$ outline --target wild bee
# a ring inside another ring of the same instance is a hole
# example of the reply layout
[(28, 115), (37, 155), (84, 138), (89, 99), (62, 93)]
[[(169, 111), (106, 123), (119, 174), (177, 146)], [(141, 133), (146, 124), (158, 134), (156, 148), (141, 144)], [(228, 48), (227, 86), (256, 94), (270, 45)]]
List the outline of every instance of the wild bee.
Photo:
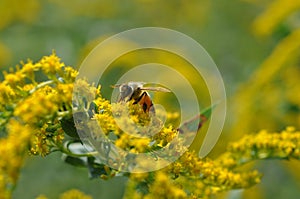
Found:
[(119, 88), (119, 93), (118, 102), (124, 101), (127, 102), (133, 100), (133, 104), (140, 104), (144, 112), (149, 113), (149, 111), (154, 112), (153, 104), (149, 94), (147, 91), (172, 92), (171, 91), (165, 88), (161, 87), (144, 87), (145, 83), (141, 82), (129, 82), (127, 83), (119, 84), (112, 86), (115, 88)]

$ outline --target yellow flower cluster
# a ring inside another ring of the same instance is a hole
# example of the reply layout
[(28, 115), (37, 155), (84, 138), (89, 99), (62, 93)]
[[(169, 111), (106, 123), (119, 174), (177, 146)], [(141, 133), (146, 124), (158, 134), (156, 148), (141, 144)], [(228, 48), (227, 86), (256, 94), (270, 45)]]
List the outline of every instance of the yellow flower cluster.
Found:
[(177, 183), (173, 181), (168, 177), (170, 176), (163, 172), (157, 172), (155, 175), (155, 180), (149, 189), (149, 193), (145, 196), (143, 197), (146, 199), (157, 198), (155, 197), (161, 198), (165, 198), (165, 196), (168, 196), (168, 198), (174, 198), (178, 199), (181, 198), (185, 198), (188, 196), (187, 195), (183, 189), (179, 186), (175, 184)]
[[(73, 84), (74, 80), (78, 72), (70, 67), (66, 67), (54, 53), (52, 55), (43, 57), (39, 62), (34, 63), (30, 60), (26, 63), (22, 63), (22, 67), (17, 67), (17, 69), (14, 73), (12, 69), (10, 73), (4, 72), (4, 81), (0, 83), (1, 102), (1, 110), (5, 115), (17, 117), (23, 124), (30, 125), (32, 128), (37, 129), (33, 135), (35, 135), (32, 144), (31, 153), (36, 154), (45, 155), (49, 153), (51, 142), (56, 142), (60, 143), (63, 137), (63, 133), (59, 127), (49, 132), (51, 125), (57, 125), (59, 122), (57, 116), (61, 117), (65, 114), (71, 115), (71, 108)], [(50, 80), (40, 83), (35, 80), (35, 73), (39, 71), (44, 71)], [(10, 117), (7, 117), (4, 123), (9, 121)], [(51, 122), (50, 126), (47, 123)]]
[[(127, 198), (154, 198), (153, 192), (163, 198), (208, 198), (212, 195), (229, 190), (236, 189), (244, 189), (259, 183), (261, 179), (262, 175), (255, 170), (243, 172), (239, 169), (242, 165), (258, 159), (272, 159), (276, 158), (281, 159), (300, 159), (300, 132), (291, 127), (287, 127), (287, 129), (279, 133), (269, 133), (264, 130), (255, 135), (247, 135), (240, 140), (236, 142), (231, 143), (226, 151), (214, 160), (198, 158), (195, 153), (189, 152), (184, 153), (178, 160), (162, 170), (146, 175), (136, 174), (132, 174), (130, 183), (126, 195)], [(131, 189), (136, 189), (140, 191), (135, 193)], [(183, 194), (176, 189), (185, 190)], [(172, 187), (173, 193), (169, 189), (165, 187)], [(146, 182), (147, 187), (143, 186)]]
[[(150, 150), (150, 142), (156, 143), (151, 147), (163, 147), (170, 143), (177, 134), (177, 130), (171, 127), (165, 127), (161, 126), (161, 121), (156, 117), (152, 117), (143, 111), (138, 104), (132, 104), (132, 102), (124, 103), (111, 104), (106, 100), (100, 97), (94, 101), (98, 108), (98, 113), (96, 113), (94, 117), (98, 122), (103, 132), (107, 135), (112, 132), (117, 138), (114, 144), (122, 149), (132, 153), (142, 153)], [(148, 128), (143, 128), (145, 126)]]
[(95, 100), (95, 104), (97, 105), (99, 113), (94, 116), (97, 120), (103, 131), (106, 135), (113, 131), (116, 135), (119, 135), (119, 132), (117, 128), (116, 130), (116, 125), (112, 112), (112, 106), (109, 101), (99, 97)]
[[(88, 112), (91, 120), (100, 125), (107, 138), (112, 138), (110, 142), (128, 152), (135, 153), (148, 153), (155, 156), (155, 151), (164, 147), (171, 149), (172, 154), (183, 154), (179, 159), (165, 168), (158, 171), (145, 174), (131, 174), (126, 196), (128, 198), (206, 198), (217, 193), (235, 189), (247, 188), (260, 182), (261, 176), (257, 171), (241, 171), (239, 167), (248, 162), (259, 159), (270, 159), (277, 158), (281, 159), (300, 158), (300, 133), (290, 126), (280, 133), (269, 133), (263, 130), (256, 135), (247, 135), (239, 141), (229, 145), (227, 151), (214, 160), (198, 158), (195, 153), (189, 151), (185, 152), (187, 148), (181, 145), (189, 138), (180, 137), (179, 130), (170, 125), (164, 126), (158, 117), (144, 112), (140, 106), (131, 102), (125, 103), (111, 103), (101, 96), (100, 90), (83, 79), (74, 82), (78, 72), (67, 65), (66, 67), (54, 53), (52, 55), (43, 57), (39, 62), (34, 63), (30, 60), (14, 71), (4, 73), (4, 80), (0, 84), (0, 125), (1, 129), (0, 150), (0, 189), (5, 199), (11, 197), (11, 192), (16, 184), (20, 170), (26, 153), (34, 154), (45, 156), (53, 151), (58, 150), (73, 158), (86, 157), (92, 158), (91, 154), (76, 154), (67, 148), (68, 141), (65, 135), (72, 136), (79, 142), (72, 116), (72, 105)], [(127, 177), (128, 173), (122, 173), (95, 162), (91, 161), (86, 163), (97, 171), (95, 175), (113, 177), (116, 172)], [(91, 198), (73, 190), (62, 195), (61, 198)], [(35, 76), (37, 72), (44, 72), (48, 79), (40, 83)], [(72, 101), (73, 91), (76, 96), (85, 96), (85, 98)], [(109, 149), (103, 153), (113, 153)], [(97, 138), (98, 129), (94, 129)], [(109, 146), (105, 142), (102, 146)], [(148, 162), (143, 162), (146, 167)], [(158, 109), (156, 115), (160, 114)], [(82, 128), (88, 127), (84, 124)], [(71, 143), (75, 141), (70, 138)], [(172, 142), (177, 138), (177, 142)]]
[(92, 199), (92, 197), (81, 192), (75, 189), (71, 189), (73, 190), (70, 190), (62, 194), (61, 193), (60, 199), (76, 199), (74, 198), (79, 199)]
[[(91, 199), (93, 198), (89, 195), (85, 194), (82, 192), (76, 189), (72, 189), (70, 190), (69, 190), (65, 192), (60, 195), (59, 199)], [(39, 195), (41, 196), (36, 197), (36, 199), (49, 199), (45, 196), (43, 195)]]
[(47, 86), (40, 88), (38, 92), (35, 92), (31, 95), (22, 101), (16, 104), (16, 106), (15, 110), (13, 114), (21, 119), (25, 123), (35, 124), (37, 123), (44, 118), (44, 117), (53, 115), (57, 112), (59, 108), (56, 103), (57, 95), (56, 91), (51, 88), (53, 87)]
[[(200, 198), (218, 193), (223, 191), (235, 189), (247, 188), (251, 186), (260, 182), (261, 175), (257, 171), (243, 172), (236, 172), (228, 169), (221, 164), (216, 161), (211, 160), (207, 159), (202, 159), (198, 158), (195, 154), (190, 152), (186, 152), (179, 160), (172, 164), (167, 168), (167, 172), (172, 176), (179, 179), (175, 179), (178, 183), (185, 186), (185, 189), (190, 191), (192, 197), (200, 197)], [(198, 182), (196, 183), (188, 183), (191, 181)]]
[(8, 137), (4, 139), (2, 137), (0, 140), (0, 187), (1, 198), (7, 199), (11, 197), (11, 192), (16, 184), (18, 179), (20, 170), (23, 165), (23, 161), (28, 149), (33, 131), (33, 130), (30, 126), (21, 124), (17, 121), (12, 119), (9, 122), (7, 126), (9, 133)]
[(295, 130), (293, 127), (289, 127), (280, 133), (269, 133), (264, 130), (255, 135), (247, 135), (240, 140), (229, 145), (227, 152), (222, 155), (218, 160), (222, 166), (232, 169), (236, 167), (251, 161), (258, 159), (275, 159), (273, 158), (282, 159), (289, 159), (293, 158), (296, 159), (300, 159), (300, 132)]
[[(182, 185), (181, 185), (177, 182), (176, 182), (172, 179), (171, 178), (169, 174), (163, 171), (156, 171), (158, 172), (148, 174), (134, 173), (130, 175), (130, 178), (124, 198), (141, 199), (164, 198), (169, 198), (180, 199), (187, 198), (187, 193), (182, 189)], [(133, 191), (133, 190), (137, 190), (138, 191)], [(138, 189), (136, 188), (139, 187)]]
[[(64, 136), (64, 132), (60, 125), (60, 119), (67, 115), (72, 115), (71, 108), (73, 85), (77, 72), (70, 67), (66, 67), (54, 53), (52, 55), (43, 57), (39, 62), (35, 63), (29, 60), (25, 63), (21, 62), (21, 67), (17, 67), (15, 71), (11, 69), (9, 72), (4, 72), (4, 79), (0, 84), (0, 124), (1, 128), (0, 149), (1, 154), (0, 159), (0, 192), (4, 194), (4, 198), (9, 198), (18, 178), (19, 171), (22, 166), (24, 158), (29, 151), (32, 154), (38, 154), (44, 156), (50, 153), (52, 149), (56, 149), (61, 147)], [(37, 82), (35, 75), (40, 71), (47, 72), (49, 80), (42, 82)]]
[[(241, 136), (241, 129), (248, 131), (246, 132), (258, 131), (263, 128), (273, 131), (289, 124), (291, 124), (298, 128), (300, 127), (300, 117), (299, 113), (300, 107), (298, 92), (300, 88), (299, 79), (300, 72), (298, 59), (300, 46), (300, 36), (299, 23), (296, 19), (300, 8), (300, 1), (296, 0), (276, 0), (274, 1), (269, 1), (267, 6), (263, 13), (255, 19), (252, 27), (255, 34), (259, 36), (269, 36), (269, 39), (275, 39), (278, 43), (270, 54), (254, 72), (251, 76), (249, 80), (241, 85), (239, 91), (232, 98), (233, 110), (230, 115), (234, 118), (234, 124), (228, 130), (228, 139)], [(289, 136), (297, 136), (298, 132), (291, 132), (286, 130), (280, 133), (268, 133), (262, 130), (257, 136), (249, 135), (240, 142), (234, 143), (228, 148), (229, 152), (226, 153), (218, 160), (225, 166), (232, 169), (253, 159), (270, 159), (275, 158), (282, 159), (297, 158), (299, 149), (296, 147), (299, 143)], [(289, 162), (289, 170), (299, 181), (298, 169), (300, 164), (296, 161)], [(286, 138), (285, 131), (290, 135)], [(256, 1), (261, 6), (262, 2)]]
[(196, 157), (195, 153), (186, 152), (180, 159), (164, 169), (147, 175), (131, 174), (131, 179), (127, 188), (126, 198), (157, 198), (154, 196), (160, 196), (160, 198), (207, 198), (218, 193), (234, 189), (248, 188), (249, 187), (260, 182), (261, 175), (257, 171), (243, 172), (233, 172), (211, 160), (202, 160)]

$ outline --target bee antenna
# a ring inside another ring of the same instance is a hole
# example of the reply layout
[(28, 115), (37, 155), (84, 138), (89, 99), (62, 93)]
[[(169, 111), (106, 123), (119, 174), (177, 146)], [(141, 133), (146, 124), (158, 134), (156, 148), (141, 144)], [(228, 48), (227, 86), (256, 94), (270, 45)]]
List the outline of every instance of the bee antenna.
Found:
[(111, 88), (117, 88), (121, 86), (121, 84), (117, 84), (113, 85), (110, 85)]

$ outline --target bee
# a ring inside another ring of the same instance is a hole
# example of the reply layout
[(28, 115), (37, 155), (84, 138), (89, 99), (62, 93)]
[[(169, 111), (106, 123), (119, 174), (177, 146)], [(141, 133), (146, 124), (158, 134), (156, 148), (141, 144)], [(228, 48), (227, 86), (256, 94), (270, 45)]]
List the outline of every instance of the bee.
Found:
[(127, 102), (133, 100), (133, 104), (140, 104), (144, 112), (149, 113), (150, 110), (150, 112), (154, 112), (153, 104), (149, 94), (147, 91), (172, 92), (170, 90), (162, 87), (145, 87), (143, 86), (147, 83), (141, 82), (127, 82), (129, 83), (118, 84), (111, 87), (115, 88), (119, 88), (119, 93), (118, 102), (124, 101)]

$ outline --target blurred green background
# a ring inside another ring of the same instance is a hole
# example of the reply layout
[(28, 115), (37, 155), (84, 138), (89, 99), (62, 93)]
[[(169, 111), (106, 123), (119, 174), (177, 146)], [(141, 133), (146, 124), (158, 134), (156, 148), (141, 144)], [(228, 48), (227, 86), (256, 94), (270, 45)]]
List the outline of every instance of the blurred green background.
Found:
[[(267, 0), (255, 3), (239, 0), (216, 0), (212, 1), (206, 0), (168, 0), (164, 1), (154, 0), (134, 0), (130, 1), (112, 0), (92, 0), (88, 1), (82, 0), (30, 0), (26, 1), (16, 0), (0, 0), (0, 70), (5, 70), (18, 64), (21, 59), (25, 61), (29, 58), (36, 61), (45, 55), (49, 55), (54, 49), (59, 57), (68, 65), (78, 68), (83, 57), (99, 38), (112, 35), (133, 28), (151, 26), (170, 28), (181, 32), (193, 38), (201, 44), (213, 58), (223, 77), (228, 97), (232, 97), (240, 84), (244, 82), (272, 51), (274, 47), (285, 32), (279, 32), (270, 37), (257, 39), (252, 33), (251, 24), (255, 18), (266, 6)], [(14, 194), (14, 198), (33, 198), (40, 194), (44, 194), (50, 198), (57, 198), (60, 193), (71, 188), (77, 188), (97, 198), (121, 198), (125, 188), (126, 178), (115, 178), (108, 181), (100, 180), (89, 180), (86, 169), (75, 168), (60, 161), (61, 154), (57, 153), (44, 158), (36, 157), (29, 157), (22, 171), (19, 184)], [(256, 167), (265, 174), (262, 184), (252, 188), (255, 192), (262, 191), (263, 198), (294, 199), (299, 198), (300, 192), (299, 187), (300, 183), (285, 168), (281, 163), (275, 161), (259, 163)], [(239, 198), (240, 192), (232, 192), (226, 198)], [(226, 121), (230, 121), (230, 114)]]

